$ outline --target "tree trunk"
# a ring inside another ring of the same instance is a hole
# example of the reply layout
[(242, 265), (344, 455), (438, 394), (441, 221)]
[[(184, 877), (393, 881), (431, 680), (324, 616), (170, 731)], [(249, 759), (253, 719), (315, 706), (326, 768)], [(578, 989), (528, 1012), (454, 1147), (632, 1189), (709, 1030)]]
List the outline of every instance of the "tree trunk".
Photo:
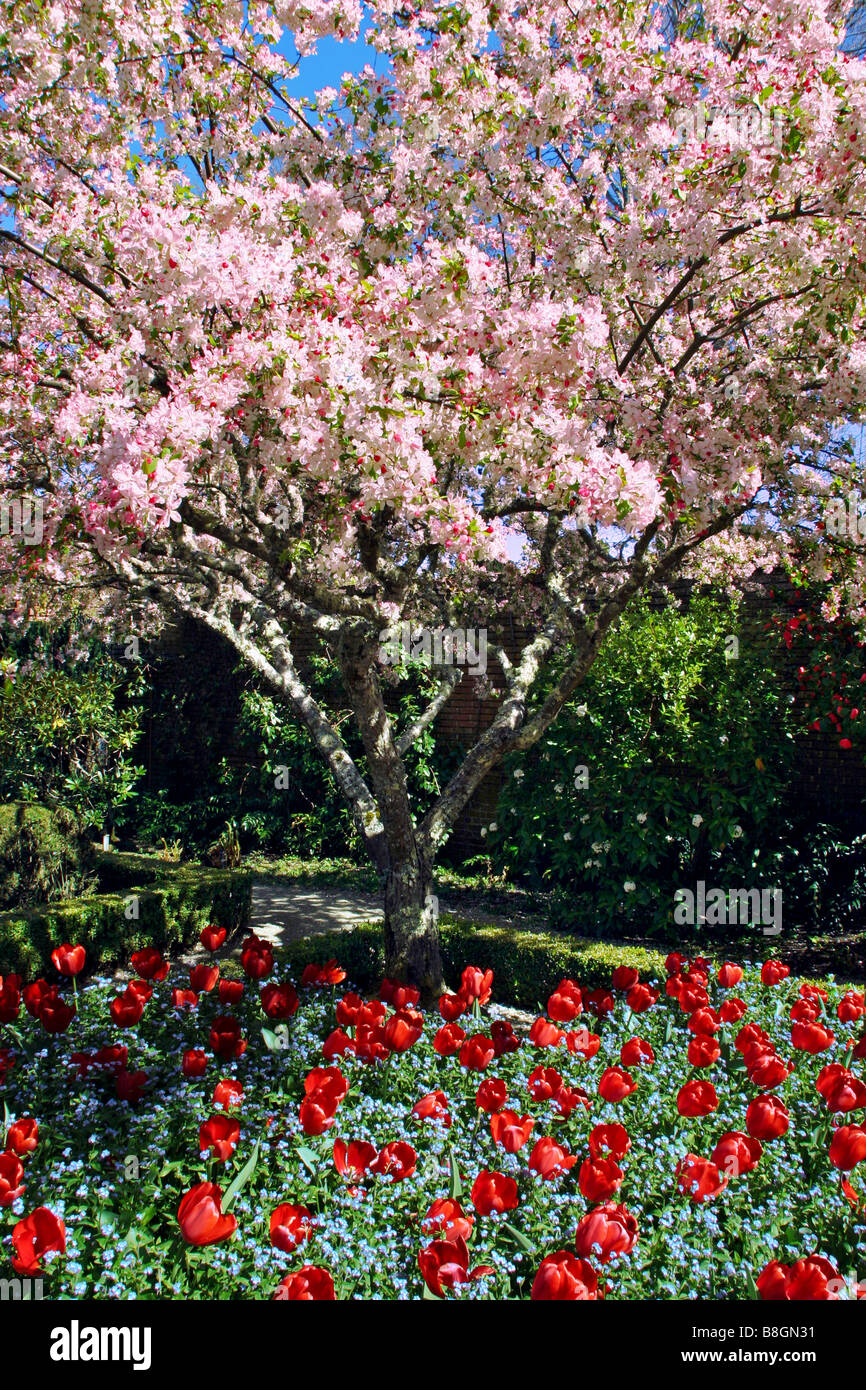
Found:
[(443, 978), (438, 923), (438, 906), (432, 892), (432, 870), (429, 863), (416, 847), (414, 854), (401, 863), (391, 865), (386, 875), (384, 900), (385, 976), (416, 986), (420, 991), (422, 1004), (432, 1006), (446, 989)]

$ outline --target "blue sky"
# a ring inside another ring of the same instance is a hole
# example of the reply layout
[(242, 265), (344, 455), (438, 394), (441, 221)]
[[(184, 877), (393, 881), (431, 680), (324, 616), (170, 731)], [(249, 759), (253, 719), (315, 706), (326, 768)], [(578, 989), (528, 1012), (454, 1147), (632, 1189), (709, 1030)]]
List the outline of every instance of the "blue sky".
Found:
[[(343, 74), (349, 72), (357, 73), (368, 63), (379, 73), (386, 72), (387, 58), (365, 43), (362, 36), (370, 23), (365, 15), (361, 27), (361, 35), (356, 42), (343, 41), (327, 38), (318, 41), (316, 54), (301, 59), (297, 74), (287, 85), (292, 96), (314, 96), (317, 91), (327, 86), (339, 89)], [(294, 59), (296, 55), (293, 39), (288, 35), (278, 46), (278, 50)]]

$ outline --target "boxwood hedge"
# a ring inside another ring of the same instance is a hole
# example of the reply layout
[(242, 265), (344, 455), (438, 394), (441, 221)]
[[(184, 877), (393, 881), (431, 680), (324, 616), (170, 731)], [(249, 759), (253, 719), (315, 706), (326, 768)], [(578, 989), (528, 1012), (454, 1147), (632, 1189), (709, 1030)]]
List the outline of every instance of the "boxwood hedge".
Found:
[(230, 936), (248, 923), (253, 879), (249, 870), (222, 870), (191, 864), (170, 864), (142, 855), (108, 852), (95, 855), (101, 892), (57, 902), (0, 912), (0, 974), (13, 972), (29, 979), (51, 970), (51, 951), (66, 940), (86, 946), (88, 972), (126, 963), (133, 952), (149, 944), (166, 952), (191, 945), (204, 925), (212, 923), (227, 927)]
[[(494, 970), (493, 1001), (539, 1013), (561, 979), (569, 977), (589, 986), (609, 985), (613, 968), (624, 963), (640, 969), (642, 979), (665, 978), (664, 963), (665, 953), (622, 942), (615, 943), (526, 929), (475, 924), (445, 913), (440, 922), (441, 946), (446, 982), (455, 989), (465, 965), (477, 965)], [(335, 956), (353, 983), (367, 990), (377, 989), (384, 974), (383, 932), (380, 922), (307, 937), (284, 946), (281, 955), (286, 964), (298, 972), (309, 962), (322, 962)]]

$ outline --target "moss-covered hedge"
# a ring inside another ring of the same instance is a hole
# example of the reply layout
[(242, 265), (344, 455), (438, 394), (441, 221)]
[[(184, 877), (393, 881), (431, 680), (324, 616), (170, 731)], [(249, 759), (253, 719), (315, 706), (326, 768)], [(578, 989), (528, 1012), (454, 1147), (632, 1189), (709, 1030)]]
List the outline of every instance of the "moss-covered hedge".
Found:
[[(637, 946), (491, 925), (482, 927), (445, 914), (440, 923), (443, 964), (447, 984), (457, 987), (464, 966), (471, 964), (494, 970), (493, 1001), (531, 1011), (542, 1011), (557, 984), (566, 976), (590, 986), (609, 985), (613, 968), (624, 963), (640, 969), (642, 979), (665, 978), (664, 953)], [(378, 988), (384, 972), (382, 924), (362, 924), (349, 930), (318, 934), (289, 944), (280, 955), (294, 969), (335, 957), (354, 983), (366, 989)]]
[[(107, 891), (70, 900), (0, 913), (0, 974), (14, 972), (31, 979), (51, 969), (51, 951), (66, 940), (86, 946), (88, 972), (125, 963), (133, 952), (149, 944), (166, 951), (193, 944), (203, 926), (212, 923), (227, 927), (230, 935), (248, 923), (253, 877), (248, 870), (219, 870), (191, 864), (169, 864), (141, 855), (99, 852), (95, 857), (101, 886)], [(137, 917), (129, 915), (137, 903)]]
[(82, 837), (74, 817), (65, 810), (28, 802), (0, 803), (0, 910), (57, 900), (81, 892), (93, 877), (93, 856), (88, 842)]

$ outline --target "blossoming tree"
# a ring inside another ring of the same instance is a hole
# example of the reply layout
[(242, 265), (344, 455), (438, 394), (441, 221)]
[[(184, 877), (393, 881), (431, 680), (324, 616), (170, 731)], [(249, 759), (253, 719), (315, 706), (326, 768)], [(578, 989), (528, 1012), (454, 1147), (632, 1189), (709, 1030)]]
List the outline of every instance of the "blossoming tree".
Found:
[[(836, 580), (835, 602), (860, 602), (856, 540), (819, 531), (824, 507), (857, 481), (856, 460), (823, 447), (863, 411), (866, 67), (843, 49), (845, 15), (823, 0), (688, 0), (671, 14), (621, 0), (463, 0), (416, 9), (382, 0), (370, 19), (380, 62), (309, 101), (292, 98), (293, 39), (302, 63), (321, 35), (354, 36), (362, 22), (358, 1), (153, 0), (146, 6), (66, 0), (22, 6), (3, 0), (0, 248), (3, 288), (0, 478), (5, 499), (36, 498), (44, 511), (41, 544), (3, 539), (6, 592), (34, 582), (63, 591), (89, 584), (195, 618), (220, 634), (307, 725), (384, 880), (387, 971), (436, 991), (442, 972), (430, 884), (433, 859), (480, 781), (508, 754), (530, 748), (581, 683), (610, 628), (636, 593), (691, 568), (725, 576), (776, 560)], [(496, 714), (424, 817), (413, 817), (403, 759), (452, 693), (460, 668), (444, 667), (431, 703), (410, 727), (396, 728), (383, 703), (381, 650), (408, 623), (425, 628), (488, 627), (505, 679)], [(362, 771), (298, 670), (298, 637), (313, 632), (333, 643), (366, 753)], [(510, 660), (497, 642), (506, 612), (519, 612), (531, 636)]]

